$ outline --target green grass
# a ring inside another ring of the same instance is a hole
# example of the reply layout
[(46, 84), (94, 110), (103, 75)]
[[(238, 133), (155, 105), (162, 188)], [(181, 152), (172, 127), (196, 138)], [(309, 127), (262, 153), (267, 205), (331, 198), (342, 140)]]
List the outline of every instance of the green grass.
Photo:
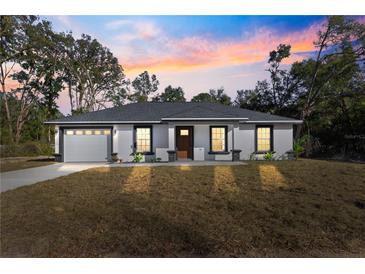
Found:
[(10, 191), (1, 194), (1, 256), (6, 257), (20, 256), (25, 257), (361, 257), (365, 256), (365, 165), (311, 160), (273, 162), (251, 162), (246, 166), (165, 167), (103, 168), (93, 169)]
[(43, 166), (47, 165), (54, 164), (54, 160), (53, 160), (49, 158), (29, 157), (16, 157), (12, 158), (0, 159), (0, 172), (5, 172), (18, 170), (30, 168)]

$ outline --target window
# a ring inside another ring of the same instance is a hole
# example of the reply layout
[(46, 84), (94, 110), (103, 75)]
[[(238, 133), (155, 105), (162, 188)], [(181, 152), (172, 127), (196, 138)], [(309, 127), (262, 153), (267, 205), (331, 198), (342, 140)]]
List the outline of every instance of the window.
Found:
[(181, 129), (180, 132), (180, 136), (188, 136), (189, 134), (189, 130), (183, 129)]
[(96, 130), (88, 129), (84, 129), (86, 130), (80, 129), (68, 129), (66, 130), (65, 131), (65, 135), (109, 135), (111, 134), (111, 130), (103, 129), (94, 129)]
[(272, 127), (268, 126), (259, 126), (261, 127), (257, 127), (257, 151), (260, 152), (264, 152), (272, 150)]
[(136, 127), (135, 131), (136, 145), (136, 151), (139, 152), (144, 153), (148, 152), (147, 153), (152, 151), (151, 147), (152, 139), (152, 128), (150, 127)]
[(211, 127), (210, 138), (211, 136), (211, 151), (214, 152), (226, 152), (227, 150), (227, 127), (223, 126), (221, 127)]

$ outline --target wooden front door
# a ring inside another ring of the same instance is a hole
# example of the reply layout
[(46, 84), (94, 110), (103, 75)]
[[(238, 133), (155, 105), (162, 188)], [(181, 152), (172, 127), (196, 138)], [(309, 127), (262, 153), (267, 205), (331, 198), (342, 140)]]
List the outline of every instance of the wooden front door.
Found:
[(193, 127), (189, 126), (177, 126), (176, 129), (176, 139), (177, 155), (177, 159), (193, 159)]

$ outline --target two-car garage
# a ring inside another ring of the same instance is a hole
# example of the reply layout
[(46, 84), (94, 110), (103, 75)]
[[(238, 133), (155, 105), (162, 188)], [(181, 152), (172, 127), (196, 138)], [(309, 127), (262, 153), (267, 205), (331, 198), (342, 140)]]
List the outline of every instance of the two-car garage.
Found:
[(112, 137), (110, 128), (68, 128), (63, 130), (63, 162), (104, 162), (110, 160), (112, 149)]

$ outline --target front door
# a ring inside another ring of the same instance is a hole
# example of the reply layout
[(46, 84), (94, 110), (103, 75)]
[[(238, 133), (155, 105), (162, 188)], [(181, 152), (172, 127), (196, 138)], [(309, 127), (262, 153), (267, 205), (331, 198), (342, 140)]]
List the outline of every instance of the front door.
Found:
[(191, 126), (177, 126), (176, 129), (176, 139), (177, 155), (177, 159), (193, 159), (193, 127)]

